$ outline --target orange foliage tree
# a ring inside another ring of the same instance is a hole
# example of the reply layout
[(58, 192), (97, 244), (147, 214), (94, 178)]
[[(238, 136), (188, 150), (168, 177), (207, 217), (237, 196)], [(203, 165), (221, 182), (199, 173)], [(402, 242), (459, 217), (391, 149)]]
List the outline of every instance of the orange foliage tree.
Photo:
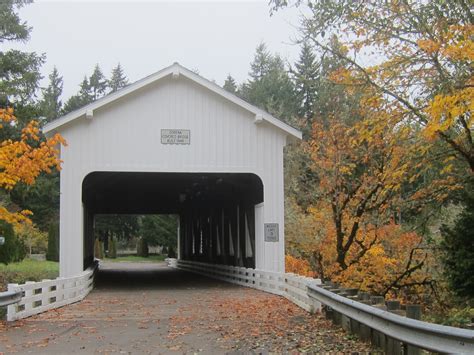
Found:
[[(5, 190), (10, 191), (17, 183), (22, 182), (29, 185), (33, 184), (40, 173), (43, 172), (49, 173), (54, 169), (60, 170), (61, 161), (59, 158), (59, 144), (66, 144), (65, 140), (58, 134), (46, 140), (41, 140), (40, 137), (39, 125), (37, 121), (33, 120), (22, 129), (20, 140), (9, 139), (2, 141), (0, 148), (0, 187)], [(16, 226), (22, 223), (30, 223), (28, 216), (32, 213), (27, 210), (16, 212), (9, 211), (5, 206), (0, 206), (0, 219)], [(0, 129), (5, 125), (9, 124), (11, 125), (16, 123), (16, 119), (12, 108), (0, 108)]]
[(286, 255), (285, 258), (285, 271), (287, 272), (309, 277), (314, 277), (317, 275), (316, 274), (312, 269), (310, 264), (307, 260), (300, 258), (295, 257), (290, 255)]
[(431, 147), (413, 136), (411, 128), (404, 120), (403, 110), (386, 103), (376, 92), (369, 90), (362, 98), (357, 112), (359, 120), (348, 123), (336, 115), (325, 121), (314, 121), (313, 136), (306, 146), (313, 163), (312, 168), (318, 177), (318, 196), (310, 211), (320, 230), (317, 242), (309, 243), (313, 247), (319, 275), (348, 285), (383, 294), (410, 287), (433, 285), (433, 281), (426, 271), (432, 255), (421, 237), (413, 232), (405, 231), (393, 221), (399, 221), (401, 211), (416, 211), (432, 200), (443, 200), (449, 190), (458, 188), (455, 177), (447, 171), (432, 180), (426, 179), (427, 166), (425, 158)]
[[(396, 0), (384, 1), (376, 0), (354, 1), (350, 0), (334, 1), (312, 0), (303, 1), (271, 0), (274, 11), (291, 3), (306, 4), (310, 13), (303, 19), (302, 34), (317, 47), (337, 57), (344, 63), (345, 69), (337, 74), (337, 79), (340, 83), (353, 87), (369, 86), (389, 104), (403, 112), (406, 122), (410, 122), (420, 136), (429, 141), (437, 139), (450, 149), (449, 154), (455, 156), (459, 162), (466, 163), (472, 175), (474, 171), (474, 143), (473, 134), (474, 120), (472, 113), (474, 106), (474, 18), (472, 12), (472, 4), (468, 1), (452, 1), (438, 0), (424, 1)], [(326, 33), (338, 33), (344, 45), (337, 48), (330, 45), (331, 38)]]

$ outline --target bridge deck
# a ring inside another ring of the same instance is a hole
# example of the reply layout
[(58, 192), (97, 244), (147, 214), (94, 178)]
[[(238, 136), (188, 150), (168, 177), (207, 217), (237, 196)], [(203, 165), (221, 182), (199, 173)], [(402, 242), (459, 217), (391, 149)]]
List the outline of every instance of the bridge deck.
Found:
[(190, 353), (198, 352), (211, 353), (222, 353), (239, 351), (276, 352), (298, 350), (315, 351), (368, 351), (370, 346), (350, 339), (320, 316), (310, 315), (285, 299), (259, 291), (222, 282), (169, 268), (162, 264), (144, 264), (113, 263), (104, 265), (98, 275), (96, 289), (82, 302), (7, 325), (0, 325), (0, 352), (35, 353)]

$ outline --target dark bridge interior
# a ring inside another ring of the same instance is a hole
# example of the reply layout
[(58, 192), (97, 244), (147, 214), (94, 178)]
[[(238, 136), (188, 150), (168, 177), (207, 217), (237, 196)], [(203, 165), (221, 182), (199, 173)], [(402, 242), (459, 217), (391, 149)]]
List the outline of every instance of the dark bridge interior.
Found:
[(180, 215), (179, 243), (180, 259), (191, 260), (249, 267), (255, 267), (255, 205), (263, 202), (263, 184), (259, 177), (253, 174), (241, 173), (143, 173), (121, 172), (93, 172), (84, 179), (82, 189), (82, 199), (84, 207), (84, 267), (89, 266), (93, 260), (94, 230), (94, 214), (176, 214)]

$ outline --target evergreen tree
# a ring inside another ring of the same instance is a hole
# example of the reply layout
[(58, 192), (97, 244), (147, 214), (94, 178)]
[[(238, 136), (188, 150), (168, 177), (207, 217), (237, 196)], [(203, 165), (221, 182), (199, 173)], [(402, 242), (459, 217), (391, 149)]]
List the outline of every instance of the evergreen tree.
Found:
[(307, 42), (303, 42), (299, 59), (295, 66), (294, 76), (296, 91), (300, 106), (298, 112), (300, 118), (304, 118), (306, 122), (305, 126), (307, 127), (311, 125), (311, 121), (314, 115), (314, 107), (317, 95), (317, 89), (319, 77), (319, 67), (313, 50)]
[(271, 55), (266, 48), (265, 44), (261, 43), (257, 48), (249, 75), (251, 78), (241, 87), (240, 92), (244, 99), (277, 117), (289, 123), (293, 123), (293, 120), (297, 113), (298, 106), (293, 83), (289, 75), (283, 60), (279, 55)]
[(47, 260), (54, 261), (59, 261), (59, 224), (57, 223), (51, 223), (50, 226), (48, 233), (48, 247), (46, 257)]
[(0, 248), (0, 263), (7, 264), (13, 262), (18, 262), (24, 259), (26, 255), (26, 247), (24, 243), (15, 235), (12, 225), (6, 222), (7, 221), (0, 220), (0, 235), (5, 238), (5, 242)]
[(92, 102), (103, 96), (106, 92), (108, 86), (107, 81), (100, 68), (98, 64), (97, 63), (92, 74), (89, 79), (89, 87), (92, 98)]
[(119, 62), (118, 64), (112, 71), (110, 80), (108, 82), (108, 86), (110, 90), (110, 92), (115, 92), (120, 89), (128, 85), (128, 80)]
[(43, 98), (40, 103), (40, 107), (42, 115), (45, 119), (45, 123), (50, 122), (60, 116), (62, 105), (60, 98), (63, 88), (63, 79), (60, 75), (56, 67), (55, 66), (53, 70), (49, 77), (49, 84), (47, 88), (43, 90)]
[(59, 172), (54, 172), (50, 174), (41, 174), (37, 179), (34, 185), (30, 186), (22, 183), (17, 184), (10, 193), (10, 198), (12, 202), (21, 207), (29, 210), (33, 212), (33, 214), (30, 218), (41, 231), (48, 231), (49, 227), (52, 223), (57, 223), (59, 216)]
[(88, 80), (86, 75), (80, 85), (79, 93), (70, 97), (65, 104), (62, 113), (66, 114), (73, 111), (78, 109), (94, 101), (93, 96), (91, 91), (91, 87)]
[(249, 75), (255, 83), (256, 82), (262, 79), (267, 75), (270, 70), (272, 63), (272, 56), (268, 50), (266, 44), (262, 41), (257, 47), (253, 62), (250, 64), (251, 68)]
[(233, 94), (237, 94), (237, 86), (236, 82), (233, 77), (229, 74), (228, 75), (224, 83), (223, 88), (229, 92)]
[(441, 229), (443, 240), (441, 246), (444, 253), (443, 261), (446, 275), (453, 291), (459, 295), (470, 298), (474, 298), (474, 181), (472, 178), (470, 182), (467, 186), (464, 196), (464, 209), (452, 227), (443, 226)]
[[(28, 53), (17, 50), (13, 50), (4, 51), (2, 46), (0, 50), (0, 105), (5, 106), (10, 102), (15, 101), (16, 106), (22, 105), (31, 104), (37, 90), (41, 77), (40, 68), (44, 61), (44, 56), (39, 56), (35, 53)], [(2, 0), (0, 3), (0, 43), (2, 44), (7, 41), (19, 41), (23, 42), (27, 41), (31, 30), (26, 23), (21, 21), (17, 12), (22, 6), (31, 2), (27, 0)], [(18, 110), (16, 112), (17, 118), (21, 121)]]

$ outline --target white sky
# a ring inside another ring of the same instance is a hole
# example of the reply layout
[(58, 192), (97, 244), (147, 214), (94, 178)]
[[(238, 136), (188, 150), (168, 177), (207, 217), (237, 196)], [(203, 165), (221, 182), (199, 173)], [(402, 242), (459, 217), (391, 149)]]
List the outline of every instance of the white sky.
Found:
[[(109, 77), (111, 69), (119, 62), (132, 82), (161, 69), (177, 61), (190, 69), (197, 69), (201, 75), (222, 85), (229, 72), (239, 83), (246, 79), (256, 46), (263, 40), (272, 52), (278, 52), (292, 63), (298, 56), (299, 48), (292, 43), (297, 36), (299, 9), (285, 9), (270, 17), (268, 1), (176, 1), (170, 2), (156, 1), (56, 1), (37, 0), (34, 4), (28, 5), (20, 10), (20, 17), (33, 27), (30, 40), (24, 44), (8, 44), (9, 48), (14, 48), (46, 54), (47, 60), (41, 71), (46, 78), (55, 64), (64, 79), (63, 101), (76, 92), (84, 74), (90, 75), (95, 64), (99, 63), (105, 75)], [(47, 80), (43, 80), (43, 85), (47, 85)]]

